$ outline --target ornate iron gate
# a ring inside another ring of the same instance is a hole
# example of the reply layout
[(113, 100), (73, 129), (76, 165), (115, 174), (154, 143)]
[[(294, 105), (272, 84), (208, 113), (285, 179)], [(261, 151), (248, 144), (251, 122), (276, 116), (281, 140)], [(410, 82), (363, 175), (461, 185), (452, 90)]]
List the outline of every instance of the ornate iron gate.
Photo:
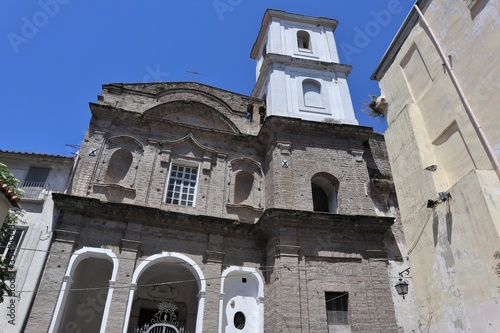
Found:
[(183, 327), (179, 329), (179, 324), (177, 320), (177, 316), (174, 314), (178, 307), (173, 303), (167, 302), (163, 302), (158, 305), (159, 310), (154, 316), (154, 317), (150, 322), (145, 324), (141, 327), (136, 328), (133, 333), (187, 333)]

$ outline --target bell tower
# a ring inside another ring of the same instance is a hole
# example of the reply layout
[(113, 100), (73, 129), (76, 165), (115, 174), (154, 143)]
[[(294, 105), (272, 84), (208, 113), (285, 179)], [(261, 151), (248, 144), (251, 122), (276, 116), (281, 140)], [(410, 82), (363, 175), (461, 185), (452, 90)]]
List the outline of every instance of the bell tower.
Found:
[(277, 10), (266, 10), (259, 33), (251, 52), (251, 58), (256, 60), (256, 82), (252, 96), (266, 100), (266, 116), (272, 115), (296, 118), (313, 121), (357, 125), (347, 82), (347, 77), (351, 70), (351, 66), (339, 63), (338, 52), (333, 34), (338, 22), (332, 19), (314, 17), (292, 14)]

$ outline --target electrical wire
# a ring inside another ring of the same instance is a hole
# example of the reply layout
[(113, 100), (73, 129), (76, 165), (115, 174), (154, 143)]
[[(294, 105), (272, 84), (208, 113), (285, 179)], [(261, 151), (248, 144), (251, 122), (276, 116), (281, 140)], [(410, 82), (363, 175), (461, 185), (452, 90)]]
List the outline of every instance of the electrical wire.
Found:
[(409, 256), (411, 253), (416, 247), (422, 236), (424, 231), (425, 231), (426, 227), (429, 222), (431, 217), (433, 214), (435, 210), (434, 208), (430, 209), (429, 210), (429, 211), (426, 221), (419, 234), (413, 245), (409, 248), (408, 253)]

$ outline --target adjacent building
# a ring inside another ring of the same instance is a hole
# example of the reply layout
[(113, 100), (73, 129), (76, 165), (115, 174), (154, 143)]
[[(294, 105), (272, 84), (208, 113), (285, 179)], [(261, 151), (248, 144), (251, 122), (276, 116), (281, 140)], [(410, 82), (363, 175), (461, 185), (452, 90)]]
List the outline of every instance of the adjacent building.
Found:
[(491, 268), (495, 262), (491, 254), (500, 248), (500, 168), (500, 120), (497, 110), (499, 104), (500, 50), (498, 35), (500, 28), (500, 2), (496, 0), (472, 0), (462, 1), (438, 0), (418, 0), (371, 78), (379, 81), (383, 96), (372, 105), (387, 116), (388, 128), (385, 135), (411, 261), (411, 274), (415, 287), (422, 328), (434, 332), (496, 332), (500, 330), (498, 279)]
[(24, 212), (21, 218), (21, 222), (9, 229), (0, 244), (0, 253), (10, 266), (9, 278), (6, 282), (13, 294), (4, 296), (4, 301), (0, 306), (0, 331), (4, 333), (24, 332), (30, 309), (34, 299), (43, 270), (50, 246), (58, 212), (52, 200), (52, 193), (63, 193), (69, 184), (69, 179), (75, 158), (43, 154), (23, 153), (7, 151), (0, 151), (0, 162), (7, 165), (12, 174), (20, 181), (19, 188), (24, 192), (21, 204)]
[[(347, 81), (351, 66), (340, 64), (333, 34), (338, 21), (267, 10), (251, 56), (257, 62), (257, 81), (251, 97), (197, 83), (183, 82), (127, 84), (118, 83), (104, 85), (96, 103), (90, 103), (92, 118), (84, 139), (69, 191), (51, 196), (59, 210), (55, 234), (26, 330), (32, 332), (299, 332), (410, 332), (416, 329), (416, 322), (404, 321), (404, 312), (398, 308), (404, 301), (393, 288), (399, 272), (408, 268), (396, 197), (392, 181), (383, 137), (368, 127), (359, 126), (353, 112)], [(417, 310), (410, 294), (403, 308)]]

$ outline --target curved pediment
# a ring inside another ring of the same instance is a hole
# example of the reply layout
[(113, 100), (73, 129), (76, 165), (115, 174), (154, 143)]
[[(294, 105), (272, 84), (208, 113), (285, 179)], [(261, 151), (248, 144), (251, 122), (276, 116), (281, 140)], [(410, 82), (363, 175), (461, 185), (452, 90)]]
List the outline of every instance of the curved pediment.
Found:
[(154, 121), (159, 119), (173, 123), (184, 124), (190, 126), (221, 131), (236, 133), (240, 132), (233, 122), (228, 119), (224, 114), (210, 106), (197, 101), (185, 100), (178, 100), (176, 101), (172, 101), (158, 105), (144, 112), (144, 118)]
[(208, 147), (202, 144), (190, 133), (189, 134), (185, 136), (182, 138), (175, 140), (164, 140), (160, 142), (164, 145), (167, 145), (172, 147), (177, 146), (190, 146), (197, 150), (209, 152), (215, 154), (216, 152), (215, 150)]

